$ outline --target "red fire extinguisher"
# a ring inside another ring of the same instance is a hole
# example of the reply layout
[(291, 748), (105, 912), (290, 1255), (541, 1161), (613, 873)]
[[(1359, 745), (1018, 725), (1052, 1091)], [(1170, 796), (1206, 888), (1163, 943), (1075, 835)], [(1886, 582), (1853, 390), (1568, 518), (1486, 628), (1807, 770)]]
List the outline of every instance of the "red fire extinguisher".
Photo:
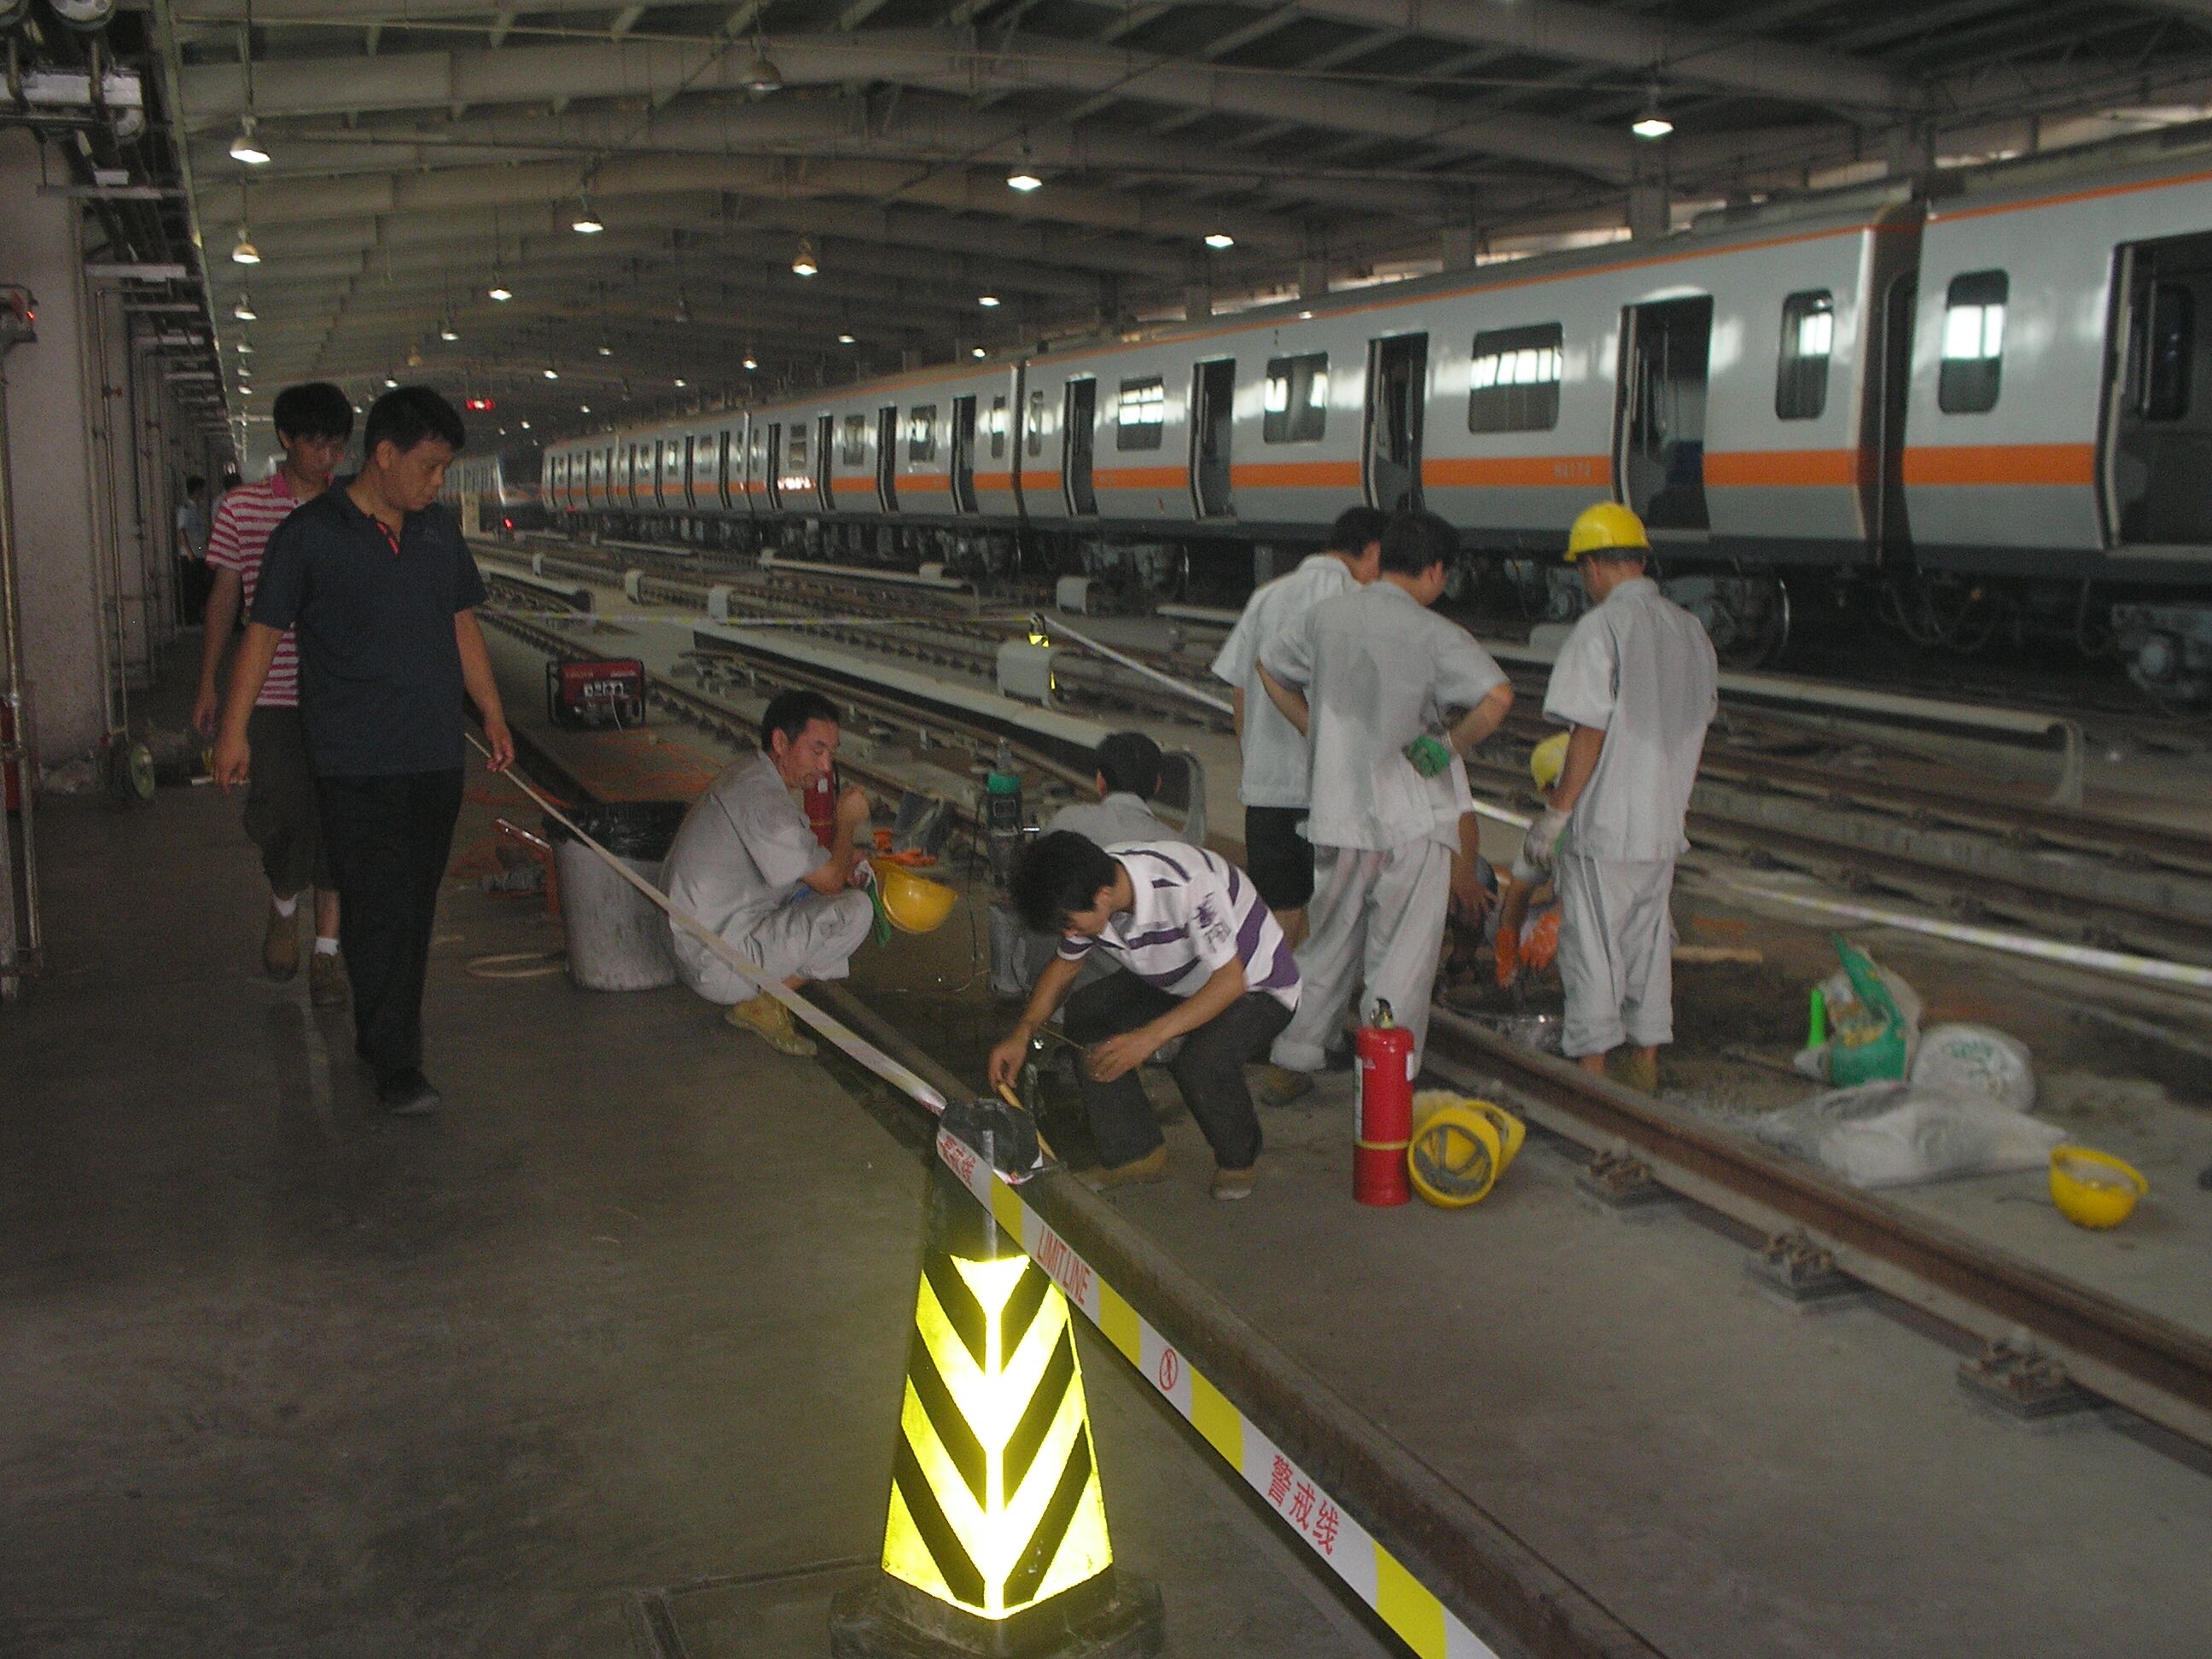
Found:
[(833, 845), (835, 831), (836, 787), (834, 775), (826, 775), (802, 789), (802, 801), (810, 827), (822, 846), (826, 848)]
[(1360, 1079), (1360, 1116), (1355, 1146), (1354, 1197), (1362, 1205), (1385, 1206), (1406, 1204), (1411, 1197), (1407, 1160), (1411, 1135), (1414, 1045), (1412, 1033), (1396, 1024), (1389, 1002), (1376, 999), (1373, 1024), (1362, 1026), (1356, 1034), (1355, 1047)]

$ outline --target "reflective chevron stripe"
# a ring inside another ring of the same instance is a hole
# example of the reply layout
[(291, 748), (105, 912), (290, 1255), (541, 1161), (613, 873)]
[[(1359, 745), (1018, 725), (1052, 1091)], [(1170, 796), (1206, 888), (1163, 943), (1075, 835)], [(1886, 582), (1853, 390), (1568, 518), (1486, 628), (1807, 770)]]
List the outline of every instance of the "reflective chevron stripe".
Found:
[(969, 1147), (940, 1129), (937, 1142), (939, 1158), (1026, 1253), (1030, 1275), (1049, 1278), (1063, 1327), (1072, 1303), (1267, 1503), (1292, 1531), (1423, 1659), (1497, 1659), (1497, 1655), (1354, 1520), (1318, 1482), (1280, 1450), (1144, 1318)]

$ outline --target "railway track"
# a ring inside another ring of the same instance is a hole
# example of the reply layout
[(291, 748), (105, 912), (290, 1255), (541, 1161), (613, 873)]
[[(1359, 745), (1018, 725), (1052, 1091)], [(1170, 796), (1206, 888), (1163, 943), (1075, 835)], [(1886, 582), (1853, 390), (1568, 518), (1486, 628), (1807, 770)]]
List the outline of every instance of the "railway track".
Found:
[[(1663, 1102), (1622, 1089), (1494, 1034), (1439, 1003), (1432, 1012), (1430, 1066), (1452, 1083), (1509, 1103), (1586, 1158), (1582, 1181), (1601, 1201), (1638, 1202), (1654, 1195), (1682, 1198), (1712, 1213), (1753, 1246), (1747, 1264), (1780, 1294), (1795, 1300), (1871, 1291), (1940, 1322), (1962, 1352), (1959, 1382), (1991, 1405), (2031, 1418), (2099, 1403), (2117, 1407), (2195, 1448), (2212, 1449), (2212, 1341), (1790, 1161)], [(947, 749), (978, 760), (997, 748), (1001, 732), (779, 664), (749, 664), (733, 672), (777, 685), (815, 684), (882, 731), (908, 732), (925, 749)], [(664, 714), (748, 746), (751, 721), (724, 700), (655, 681), (647, 696)], [(555, 627), (507, 613), (487, 622), (538, 648), (559, 655), (588, 655), (593, 647)], [(1073, 787), (1076, 769), (1018, 743), (1023, 763)], [(860, 753), (849, 769), (889, 790), (903, 786)], [(980, 826), (973, 799), (951, 801), (957, 819), (972, 832)]]
[[(1838, 741), (1782, 716), (1732, 709), (1708, 743), (1690, 830), (1700, 848), (1758, 866), (1790, 868), (1860, 891), (1881, 891), (1969, 919), (1994, 918), (2063, 941), (2199, 965), (2212, 964), (2212, 840), (2189, 831), (1972, 790), (1948, 775), (1938, 784), (1917, 751)], [(1026, 618), (962, 615), (940, 604), (917, 616), (908, 596), (853, 591), (808, 575), (789, 590), (704, 580), (691, 572), (636, 578), (637, 597), (697, 611), (712, 588), (720, 588), (728, 616), (799, 623), (810, 637), (993, 685), (999, 646), (1029, 631)], [(1107, 718), (1126, 712), (1225, 733), (1228, 719), (1123, 668), (1067, 652), (1054, 661), (1063, 702)], [(1501, 799), (1512, 799), (1524, 789), (1525, 769), (1480, 757), (1470, 771)], [(1126, 654), (1201, 690), (1211, 684), (1192, 659), (1158, 649)], [(605, 583), (615, 574), (605, 561), (545, 555), (544, 568)], [(1532, 744), (1549, 730), (1534, 713), (1520, 713), (1507, 726), (1508, 740)], [(1847, 750), (1872, 763), (1869, 775), (1856, 775), (1835, 758)], [(1539, 705), (1541, 688), (1522, 684), (1522, 709)], [(1817, 745), (1826, 761), (1792, 757)]]

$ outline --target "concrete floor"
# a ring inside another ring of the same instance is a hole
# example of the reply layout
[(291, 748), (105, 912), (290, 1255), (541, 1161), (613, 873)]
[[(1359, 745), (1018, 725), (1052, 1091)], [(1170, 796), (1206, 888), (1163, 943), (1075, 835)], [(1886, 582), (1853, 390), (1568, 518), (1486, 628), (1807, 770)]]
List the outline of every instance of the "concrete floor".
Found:
[[(380, 1116), (351, 1063), (348, 1018), (309, 1011), (302, 982), (272, 986), (258, 969), (262, 889), (232, 801), (208, 789), (167, 790), (146, 811), (60, 800), (42, 815), (52, 969), (24, 1003), (0, 1012), (0, 1395), (9, 1408), (0, 1445), (0, 1654), (64, 1656), (643, 1655), (638, 1591), (870, 1556), (879, 1545), (922, 1207), (922, 1162), (821, 1066), (773, 1057), (678, 989), (619, 998), (575, 992), (563, 977), (491, 981), (465, 971), (473, 957), (559, 945), (534, 899), (449, 890), (429, 989), (430, 1071), (452, 1103), (444, 1116), (405, 1123)], [(1086, 1365), (1115, 1537), (1125, 1565), (1163, 1581), (1176, 1652), (1389, 1652), (1213, 1470), (1148, 1391), (1095, 1346)], [(466, 850), (513, 799), (477, 778), (456, 848)], [(694, 1654), (731, 1652), (708, 1602), (677, 1600)]]

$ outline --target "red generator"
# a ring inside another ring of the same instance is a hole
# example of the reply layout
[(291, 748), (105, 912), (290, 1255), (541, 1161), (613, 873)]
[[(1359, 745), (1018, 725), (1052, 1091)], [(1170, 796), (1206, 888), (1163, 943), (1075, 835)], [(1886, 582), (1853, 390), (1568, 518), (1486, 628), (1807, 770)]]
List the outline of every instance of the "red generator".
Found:
[(546, 665), (547, 712), (549, 720), (558, 727), (641, 727), (646, 720), (645, 674), (641, 660), (631, 659), (552, 661)]

